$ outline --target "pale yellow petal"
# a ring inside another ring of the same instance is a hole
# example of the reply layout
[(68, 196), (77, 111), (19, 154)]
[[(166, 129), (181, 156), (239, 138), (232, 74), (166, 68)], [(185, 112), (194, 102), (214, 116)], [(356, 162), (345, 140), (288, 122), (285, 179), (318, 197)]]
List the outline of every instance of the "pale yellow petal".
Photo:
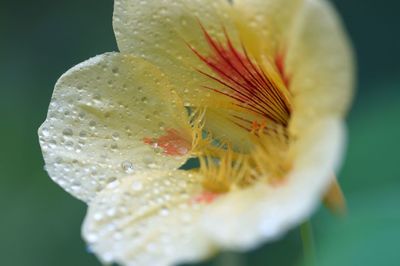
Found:
[(183, 171), (162, 172), (158, 171), (149, 171), (137, 174), (110, 185), (100, 193), (90, 206), (83, 228), (83, 234), (88, 243), (91, 250), (105, 263), (115, 262), (121, 265), (152, 266), (164, 266), (204, 259), (214, 252), (214, 248), (211, 244), (206, 235), (199, 230), (199, 216), (203, 209), (203, 205), (195, 200), (196, 196), (201, 192), (198, 175)]
[[(56, 85), (46, 120), (39, 130), (40, 142), (43, 152), (47, 170), (52, 179), (69, 192), (80, 199), (88, 201), (108, 183), (137, 171), (151, 168), (176, 169), (187, 160), (191, 146), (191, 135), (184, 107), (172, 90), (171, 85), (155, 67), (141, 59), (121, 54), (111, 53), (98, 56), (74, 67), (62, 76)], [(160, 136), (164, 136), (163, 143), (158, 143)], [(165, 144), (172, 144), (168, 148)], [(176, 142), (173, 138), (179, 138)]]
[(248, 189), (233, 191), (222, 197), (207, 209), (203, 221), (203, 226), (210, 236), (222, 247), (235, 250), (246, 250), (254, 247), (263, 242), (275, 239), (302, 222), (309, 217), (318, 205), (324, 193), (332, 182), (333, 177), (332, 173), (339, 164), (344, 140), (343, 126), (340, 120), (332, 118), (321, 121), (309, 127), (291, 149), (291, 153), (294, 158), (293, 167), (283, 183), (275, 186), (260, 183)]
[(293, 131), (297, 131), (308, 126), (309, 121), (315, 118), (326, 115), (343, 115), (347, 110), (351, 101), (353, 93), (354, 77), (354, 63), (352, 49), (342, 24), (331, 4), (324, 0), (306, 0), (295, 22), (289, 39), (286, 59), (287, 71), (291, 80), (291, 85), (290, 89), (293, 95), (293, 102), (294, 108), (292, 125), (291, 126)]
[[(218, 84), (201, 74), (197, 70), (208, 72), (208, 68), (189, 47), (191, 47), (201, 54), (206, 55), (210, 52), (210, 47), (202, 30), (202, 26), (213, 38), (225, 40), (223, 26), (228, 31), (232, 40), (236, 40), (232, 23), (229, 18), (228, 13), (230, 6), (226, 0), (163, 0), (146, 1), (136, 0), (115, 0), (113, 24), (118, 45), (121, 52), (134, 54), (145, 58), (158, 66), (168, 75), (187, 104), (199, 105), (204, 98), (208, 99), (211, 95), (210, 90), (204, 88), (204, 86), (215, 88)], [(212, 97), (219, 97), (218, 94)]]
[(307, 122), (320, 116), (336, 114), (343, 115), (347, 110), (352, 99), (354, 82), (354, 58), (352, 49), (343, 25), (335, 10), (327, 0), (236, 0), (234, 4), (234, 16), (240, 36), (248, 49), (262, 62), (265, 56), (269, 61), (276, 62), (288, 84), (293, 100), (293, 119), (291, 127), (293, 133), (308, 126)]
[(235, 22), (240, 33), (240, 36), (247, 49), (260, 60), (264, 55), (274, 60), (277, 55), (285, 52), (288, 34), (300, 7), (305, 0), (235, 0), (233, 6)]
[(251, 114), (245, 113), (241, 113), (230, 108), (208, 108), (205, 114), (205, 128), (211, 135), (213, 137), (225, 143), (225, 142), (231, 144), (234, 149), (239, 151), (248, 152), (253, 145), (250, 138), (251, 134), (250, 131), (252, 126), (252, 122), (258, 120), (260, 123), (263, 119), (255, 115), (251, 117)]

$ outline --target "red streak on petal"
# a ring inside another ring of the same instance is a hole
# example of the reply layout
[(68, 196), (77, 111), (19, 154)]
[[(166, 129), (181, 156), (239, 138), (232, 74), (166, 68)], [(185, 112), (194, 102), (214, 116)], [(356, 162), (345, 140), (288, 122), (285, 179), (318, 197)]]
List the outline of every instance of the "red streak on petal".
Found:
[(167, 129), (166, 134), (156, 138), (145, 137), (143, 140), (144, 143), (152, 146), (155, 148), (162, 148), (165, 155), (174, 156), (183, 156), (187, 154), (191, 149), (191, 142), (186, 139), (180, 135), (178, 131), (174, 129)]
[(281, 52), (282, 53), (278, 53), (275, 58), (275, 63), (278, 70), (284, 83), (288, 89), (290, 86), (290, 79), (286, 72), (285, 65), (285, 53)]
[[(235, 105), (264, 117), (268, 120), (286, 127), (292, 110), (289, 101), (276, 81), (268, 75), (258, 63), (253, 60), (242, 45), (242, 50), (236, 49), (224, 27), (225, 41), (221, 42), (213, 38), (207, 31), (201, 23), (199, 23), (204, 35), (206, 41), (210, 48), (210, 53), (207, 55), (200, 54), (194, 47), (188, 45), (197, 57), (207, 65), (212, 72), (212, 74), (199, 70), (199, 72), (223, 86), (226, 90), (217, 89), (205, 86), (204, 88), (217, 92), (233, 99)], [(277, 58), (275, 63), (279, 73), (284, 75), (284, 57), (280, 55)], [(285, 76), (281, 77), (286, 85), (290, 82)]]
[(215, 199), (219, 197), (219, 195), (208, 191), (205, 191), (199, 195), (198, 195), (192, 200), (196, 203), (204, 203), (209, 204), (215, 201)]

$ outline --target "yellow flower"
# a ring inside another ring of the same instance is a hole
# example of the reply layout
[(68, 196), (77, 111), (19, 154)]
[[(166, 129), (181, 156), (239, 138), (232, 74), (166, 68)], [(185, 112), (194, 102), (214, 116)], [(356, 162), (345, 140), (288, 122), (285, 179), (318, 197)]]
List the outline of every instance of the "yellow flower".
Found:
[[(331, 5), (325, 0), (238, 0), (231, 2), (223, 0), (154, 0), (116, 0), (113, 23), (120, 52), (100, 55), (74, 67), (62, 76), (56, 85), (46, 121), (38, 131), (48, 173), (52, 179), (74, 196), (86, 202), (89, 207), (83, 228), (83, 235), (91, 249), (104, 263), (115, 262), (125, 265), (167, 265), (204, 259), (219, 249), (248, 250), (261, 243), (278, 237), (308, 218), (332, 183), (342, 154), (344, 139), (343, 118), (351, 101), (353, 80), (353, 59), (351, 49), (341, 24)], [(181, 166), (191, 158), (198, 158), (199, 168), (181, 171)]]

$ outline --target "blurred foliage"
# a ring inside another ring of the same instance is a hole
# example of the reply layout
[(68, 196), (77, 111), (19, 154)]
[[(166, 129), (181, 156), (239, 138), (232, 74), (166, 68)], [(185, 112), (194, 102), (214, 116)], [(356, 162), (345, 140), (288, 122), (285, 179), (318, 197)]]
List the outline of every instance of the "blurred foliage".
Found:
[[(37, 139), (37, 129), (45, 117), (54, 84), (58, 77), (70, 67), (92, 56), (108, 51), (117, 50), (111, 24), (113, 2), (109, 0), (61, 1), (40, 0), (34, 1), (1, 1), (0, 6), (0, 93), (1, 134), (0, 143), (0, 264), (17, 266), (76, 265), (100, 265), (94, 257), (88, 253), (79, 233), (86, 208), (84, 204), (74, 199), (51, 181), (43, 170), (43, 162)], [(317, 264), (323, 266), (400, 265), (398, 242), (400, 238), (400, 195), (399, 140), (400, 131), (399, 118), (400, 54), (398, 50), (400, 39), (398, 32), (400, 2), (393, 0), (376, 1), (372, 0), (356, 1), (336, 0), (335, 4), (343, 16), (358, 53), (360, 77), (355, 105), (349, 117), (349, 151), (340, 177), (349, 205), (349, 215), (338, 219), (322, 208), (313, 218), (312, 222), (315, 228)], [(295, 229), (282, 239), (264, 246), (241, 257), (249, 265), (302, 265), (302, 247), (299, 231)], [(200, 265), (210, 265), (222, 260), (224, 256), (208, 262)]]

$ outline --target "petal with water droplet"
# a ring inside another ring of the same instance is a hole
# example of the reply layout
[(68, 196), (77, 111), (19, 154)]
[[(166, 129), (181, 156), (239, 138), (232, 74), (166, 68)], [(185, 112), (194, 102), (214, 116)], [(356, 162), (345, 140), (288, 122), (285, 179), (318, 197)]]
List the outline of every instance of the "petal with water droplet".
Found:
[(136, 174), (123, 180), (118, 186), (104, 189), (91, 204), (83, 228), (83, 234), (91, 250), (97, 254), (104, 263), (114, 262), (123, 265), (175, 265), (179, 263), (195, 261), (206, 258), (214, 252), (214, 247), (203, 232), (199, 230), (199, 217), (203, 211), (205, 204), (192, 199), (202, 193), (201, 178), (198, 174), (182, 171), (163, 172), (159, 171), (149, 171)]
[(271, 59), (275, 59), (276, 55), (285, 51), (288, 33), (289, 33), (299, 9), (304, 1), (302, 0), (235, 0), (233, 6), (233, 17), (239, 30), (241, 39), (246, 47), (251, 53), (259, 59), (263, 56), (267, 56)]
[[(157, 68), (141, 59), (121, 54), (111, 53), (98, 56), (74, 67), (61, 77), (56, 85), (47, 118), (39, 131), (40, 141), (49, 175), (59, 184), (78, 198), (88, 201), (106, 185), (134, 172), (151, 168), (176, 169), (186, 161), (190, 153), (191, 135), (186, 112), (179, 98), (174, 92), (169, 82)], [(145, 143), (146, 138), (156, 139), (167, 134), (167, 129), (174, 130), (176, 139), (168, 140), (176, 146), (184, 144), (186, 153), (166, 154), (163, 149)]]
[(189, 47), (193, 47), (202, 54), (208, 51), (209, 47), (202, 30), (201, 25), (215, 38), (225, 39), (223, 27), (230, 33), (232, 40), (239, 44), (239, 39), (235, 38), (234, 26), (229, 16), (230, 6), (227, 0), (167, 0), (163, 1), (115, 0), (113, 24), (119, 49), (125, 53), (131, 53), (145, 58), (160, 67), (167, 75), (171, 77), (179, 93), (184, 99), (185, 103), (199, 105), (205, 100), (210, 101), (214, 97), (223, 98), (218, 95), (210, 96), (210, 91), (204, 88), (204, 86), (214, 87), (218, 85), (212, 80), (200, 74), (198, 70), (208, 70)]
[(251, 187), (229, 193), (205, 209), (203, 221), (204, 230), (209, 234), (211, 238), (224, 248), (243, 251), (253, 248), (264, 242), (273, 240), (279, 237), (308, 218), (315, 210), (332, 181), (333, 177), (332, 173), (339, 165), (343, 150), (344, 138), (343, 122), (335, 118), (329, 118), (311, 125), (290, 149), (290, 153), (293, 158), (292, 168), (280, 185), (268, 185), (264, 183), (259, 183)]
[(332, 5), (327, 1), (305, 0), (288, 38), (287, 53), (285, 64), (291, 80), (291, 89), (293, 96), (293, 103), (296, 109), (293, 113), (291, 129), (295, 134), (301, 130), (306, 130), (311, 120), (333, 115), (342, 116), (346, 113), (352, 100), (355, 74), (355, 66), (352, 48), (342, 23)]

